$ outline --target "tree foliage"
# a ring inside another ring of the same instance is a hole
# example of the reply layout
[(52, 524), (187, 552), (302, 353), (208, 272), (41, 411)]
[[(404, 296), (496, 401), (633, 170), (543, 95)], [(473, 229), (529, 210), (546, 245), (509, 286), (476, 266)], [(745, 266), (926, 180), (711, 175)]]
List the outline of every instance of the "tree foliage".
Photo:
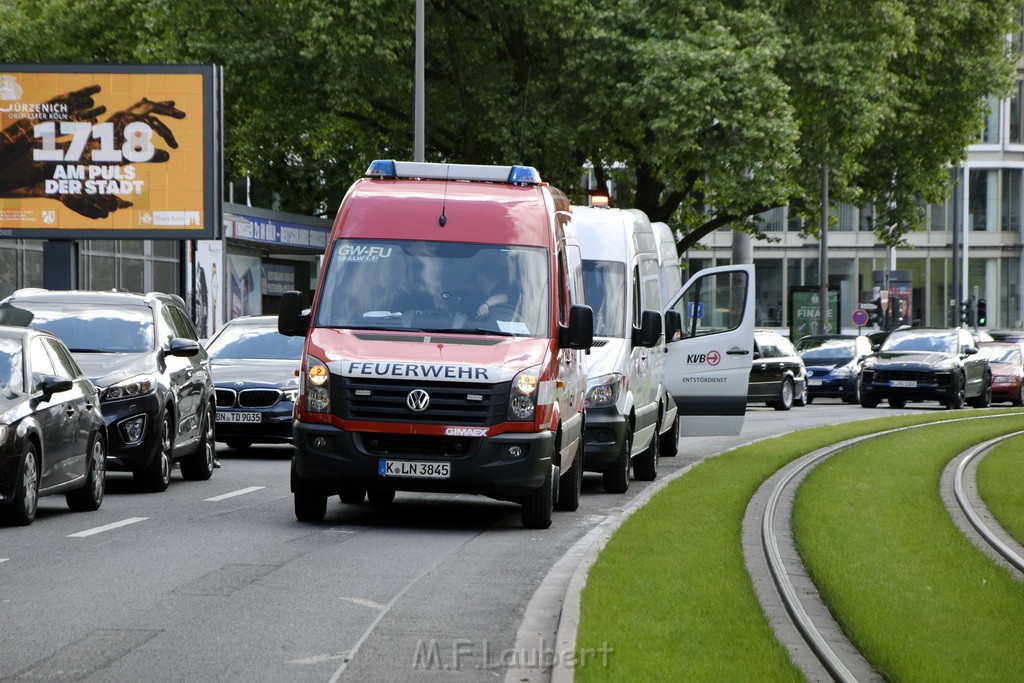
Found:
[[(621, 206), (634, 206), (682, 230), (681, 251), (723, 225), (760, 235), (756, 215), (783, 204), (817, 231), (821, 166), (828, 167), (832, 200), (874, 206), (879, 240), (893, 245), (922, 224), (921, 203), (941, 201), (948, 191), (950, 165), (958, 163), (982, 126), (986, 95), (1008, 93), (1016, 57), (1004, 38), (1015, 30), (1016, 1), (1006, 0), (754, 0), (539, 0), (527, 3), (504, 0), (426, 0), (426, 153), (428, 160), (468, 163), (528, 163), (581, 202), (583, 169), (616, 182)], [(332, 213), (342, 193), (372, 158), (412, 158), (415, 0), (0, 0), (0, 62), (215, 63), (225, 67), (225, 174), (256, 179), (261, 203), (300, 213)]]

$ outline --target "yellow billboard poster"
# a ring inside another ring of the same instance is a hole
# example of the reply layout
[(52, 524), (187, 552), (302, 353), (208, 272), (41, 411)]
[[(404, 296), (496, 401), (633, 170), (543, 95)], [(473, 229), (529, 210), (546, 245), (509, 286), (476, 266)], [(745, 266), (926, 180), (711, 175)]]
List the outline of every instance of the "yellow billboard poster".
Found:
[(218, 70), (213, 66), (0, 65), (0, 237), (84, 239), (99, 238), (161, 239), (207, 239), (219, 236), (220, 208), (220, 131)]

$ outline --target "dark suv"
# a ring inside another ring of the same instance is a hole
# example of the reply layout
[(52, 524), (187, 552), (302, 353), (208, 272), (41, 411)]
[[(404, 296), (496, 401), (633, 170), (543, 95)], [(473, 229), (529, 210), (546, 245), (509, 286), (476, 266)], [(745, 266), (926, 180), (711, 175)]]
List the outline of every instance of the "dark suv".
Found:
[(992, 394), (992, 375), (987, 358), (979, 353), (972, 336), (967, 330), (957, 328), (943, 329), (906, 328), (893, 331), (875, 353), (864, 362), (861, 373), (861, 406), (871, 408), (876, 407), (882, 399), (887, 399), (890, 406), (901, 409), (909, 401), (937, 401), (951, 409), (963, 408), (965, 402), (980, 408), (989, 406)]
[(109, 439), (107, 469), (132, 472), (139, 489), (156, 492), (168, 488), (173, 462), (178, 462), (184, 479), (209, 480), (215, 464), (215, 400), (207, 353), (200, 343), (180, 296), (157, 293), (135, 294), (120, 292), (56, 291), (23, 288), (0, 302), (0, 323), (44, 329), (60, 337), (89, 378), (98, 388)]

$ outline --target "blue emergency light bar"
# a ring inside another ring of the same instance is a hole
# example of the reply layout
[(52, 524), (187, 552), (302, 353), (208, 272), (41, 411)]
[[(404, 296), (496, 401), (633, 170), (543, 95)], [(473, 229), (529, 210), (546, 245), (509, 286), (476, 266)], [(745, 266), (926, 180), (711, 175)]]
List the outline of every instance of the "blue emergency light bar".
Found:
[(476, 181), (504, 183), (516, 185), (539, 185), (542, 181), (539, 173), (534, 167), (521, 165), (501, 166), (420, 162), (409, 162), (390, 160), (373, 160), (364, 175), (369, 178), (393, 179), (471, 180)]

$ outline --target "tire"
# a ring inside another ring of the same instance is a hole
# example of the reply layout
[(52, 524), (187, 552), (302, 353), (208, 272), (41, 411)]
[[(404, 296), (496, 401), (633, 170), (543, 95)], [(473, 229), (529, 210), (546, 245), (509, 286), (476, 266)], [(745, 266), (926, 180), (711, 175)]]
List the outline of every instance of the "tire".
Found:
[(97, 510), (101, 505), (105, 492), (105, 482), (106, 468), (105, 464), (106, 448), (102, 436), (99, 433), (92, 435), (86, 455), (87, 474), (84, 487), (65, 493), (66, 502), (70, 510), (84, 512)]
[(387, 489), (371, 489), (367, 491), (368, 502), (373, 505), (386, 505), (391, 503), (394, 501), (396, 494), (395, 490)]
[(674, 421), (671, 428), (660, 436), (661, 441), (660, 446), (660, 453), (661, 457), (675, 457), (678, 453), (678, 446), (680, 431), (680, 423), (678, 415)]
[(860, 405), (864, 408), (873, 408), (877, 407), (880, 400), (861, 391), (859, 401)]
[(658, 470), (658, 463), (660, 455), (660, 442), (658, 436), (658, 431), (660, 424), (656, 426), (655, 433), (647, 449), (638, 455), (633, 464), (633, 473), (635, 478), (640, 481), (653, 481), (657, 478)]
[(970, 405), (975, 408), (986, 408), (990, 406), (992, 398), (991, 379), (991, 375), (985, 374), (983, 390), (979, 396), (969, 401)]
[(521, 522), (524, 528), (537, 529), (547, 529), (551, 526), (554, 497), (554, 465), (551, 465), (542, 485), (523, 500), (521, 514)]
[(1022, 383), (1018, 391), (1016, 396), (1012, 400), (1012, 405), (1017, 407), (1024, 406), (1024, 383)]
[(808, 395), (805, 401), (805, 405), (810, 405), (814, 402), (814, 397)]
[(297, 475), (294, 460), (291, 466), (291, 484), (294, 500), (294, 512), (298, 521), (314, 523), (323, 521), (326, 514), (327, 500), (327, 495), (305, 484)]
[(582, 469), (584, 457), (583, 440), (582, 436), (579, 440), (580, 446), (573, 460), (573, 464), (567, 471), (560, 473), (558, 484), (558, 494), (557, 499), (554, 503), (554, 510), (572, 512), (578, 510), (582, 488)]
[(202, 427), (200, 439), (195, 452), (180, 460), (180, 470), (184, 479), (194, 481), (210, 480), (214, 470), (216, 457), (215, 446), (215, 408), (213, 404), (208, 404)]
[(632, 447), (633, 433), (631, 428), (627, 428), (620, 451), (619, 456), (602, 473), (604, 490), (608, 493), (614, 493), (618, 494), (625, 493), (629, 487), (630, 456)]
[(133, 478), (138, 488), (144, 491), (157, 493), (165, 491), (169, 487), (172, 466), (173, 432), (173, 417), (170, 408), (166, 408), (161, 419), (158, 435), (158, 450), (147, 467), (133, 472)]
[(896, 409), (901, 409), (905, 407), (906, 403), (906, 399), (889, 398), (888, 401), (889, 406)]
[(950, 394), (945, 403), (947, 409), (956, 410), (962, 409), (965, 404), (965, 398), (964, 379), (961, 375), (957, 374), (951, 387)]
[(800, 395), (795, 395), (793, 399), (793, 405), (797, 407), (802, 407), (808, 405), (810, 402), (808, 394), (808, 390), (805, 385), (803, 390)]
[(362, 503), (365, 499), (368, 492), (364, 489), (346, 487), (339, 490), (339, 498), (343, 503), (350, 504), (357, 504)]
[(26, 445), (23, 451), (16, 477), (15, 488), (12, 498), (8, 504), (0, 508), (3, 513), (3, 519), (5, 523), (17, 526), (28, 526), (35, 518), (38, 506), (39, 472), (39, 460), (36, 445), (30, 441)]
[(769, 404), (776, 410), (781, 411), (788, 411), (793, 407), (794, 401), (794, 388), (792, 380), (786, 378), (783, 381), (779, 390), (778, 398)]
[(252, 445), (252, 441), (248, 440), (240, 439), (231, 439), (226, 441), (227, 446), (232, 449), (237, 449), (239, 450), (248, 448)]

